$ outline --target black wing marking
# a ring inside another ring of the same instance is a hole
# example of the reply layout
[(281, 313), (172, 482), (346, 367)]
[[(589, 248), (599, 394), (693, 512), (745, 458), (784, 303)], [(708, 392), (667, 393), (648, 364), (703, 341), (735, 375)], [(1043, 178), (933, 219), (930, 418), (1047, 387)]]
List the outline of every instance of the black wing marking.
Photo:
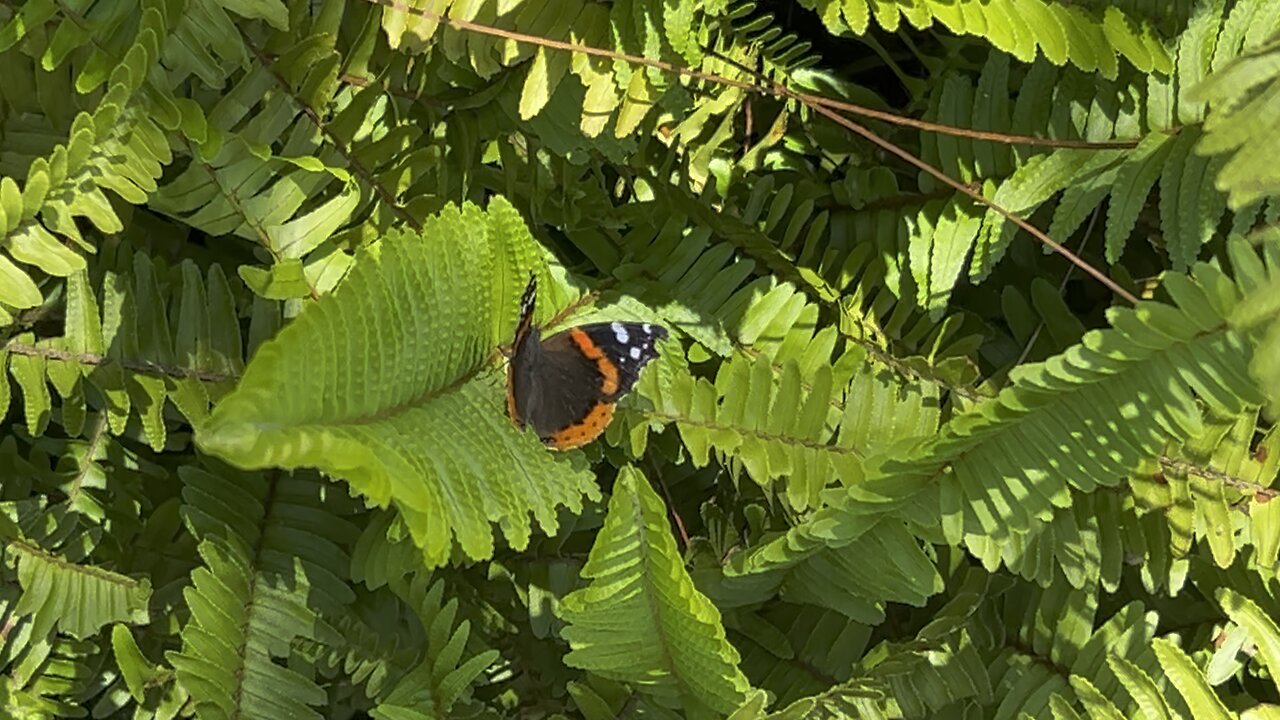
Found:
[(648, 323), (615, 321), (583, 325), (579, 327), (618, 369), (618, 388), (608, 399), (616, 399), (629, 392), (637, 380), (643, 367), (658, 355), (657, 343), (668, 337), (668, 331), (664, 326)]
[(519, 308), (519, 319), (512, 347), (514, 352), (529, 333), (533, 326), (533, 315), (536, 307), (537, 279), (535, 274), (531, 272), (529, 281), (521, 297)]
[(602, 376), (596, 361), (581, 352), (566, 332), (552, 337), (541, 343), (533, 372), (536, 376), (530, 385), (527, 420), (544, 440), (574, 424), (582, 421), (595, 406), (605, 398), (601, 392)]

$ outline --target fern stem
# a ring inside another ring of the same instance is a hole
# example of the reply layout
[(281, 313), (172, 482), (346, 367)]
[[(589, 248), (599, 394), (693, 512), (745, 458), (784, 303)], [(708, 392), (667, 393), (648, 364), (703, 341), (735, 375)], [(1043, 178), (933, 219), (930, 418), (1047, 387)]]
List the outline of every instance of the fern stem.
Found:
[(1217, 481), (1251, 495), (1260, 502), (1268, 502), (1280, 495), (1280, 491), (1267, 486), (1245, 480), (1214, 469), (1210, 467), (1198, 465), (1163, 455), (1158, 458), (1159, 465), (1166, 470), (1184, 474), (1196, 475), (1203, 478)]
[(58, 349), (37, 347), (15, 342), (11, 342), (3, 347), (2, 351), (29, 357), (39, 357), (49, 360), (69, 361), (84, 365), (101, 366), (114, 363), (125, 369), (149, 375), (180, 379), (192, 377), (204, 382), (225, 382), (237, 379), (237, 375), (233, 373), (195, 368), (188, 368), (164, 365), (148, 361), (121, 360), (92, 353), (79, 353)]

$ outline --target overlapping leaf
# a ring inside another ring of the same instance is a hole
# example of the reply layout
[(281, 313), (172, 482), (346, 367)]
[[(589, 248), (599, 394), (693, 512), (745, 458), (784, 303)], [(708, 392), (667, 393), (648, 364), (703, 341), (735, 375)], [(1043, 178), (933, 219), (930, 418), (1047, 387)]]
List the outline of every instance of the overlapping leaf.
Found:
[(592, 584), (563, 598), (559, 614), (569, 625), (561, 632), (572, 648), (564, 662), (604, 677), (629, 682), (667, 706), (681, 709), (690, 718), (714, 718), (730, 712), (745, 699), (750, 686), (737, 666), (739, 653), (726, 641), (718, 610), (694, 586), (685, 570), (668, 525), (663, 504), (640, 471), (624, 467), (615, 485), (607, 516), (581, 574)]
[[(493, 366), (498, 344), (509, 342), (518, 296), (535, 255), (533, 243), (509, 204), (495, 199), (487, 213), (471, 205), (446, 211), (426, 222), (422, 233), (394, 232), (365, 252), (343, 285), (311, 307), (256, 353), (237, 389), (219, 404), (197, 437), (203, 447), (243, 467), (315, 467), (344, 479), (378, 505), (395, 504), (431, 563), (443, 562), (456, 540), (468, 556), (481, 559), (493, 553), (491, 522), (499, 522), (511, 543), (521, 548), (529, 539), (531, 510), (543, 530), (555, 532), (557, 507), (581, 508), (581, 496), (595, 492), (590, 476), (549, 453), (532, 434), (518, 432), (505, 415), (501, 373)], [(555, 298), (554, 287), (544, 283), (542, 308)]]

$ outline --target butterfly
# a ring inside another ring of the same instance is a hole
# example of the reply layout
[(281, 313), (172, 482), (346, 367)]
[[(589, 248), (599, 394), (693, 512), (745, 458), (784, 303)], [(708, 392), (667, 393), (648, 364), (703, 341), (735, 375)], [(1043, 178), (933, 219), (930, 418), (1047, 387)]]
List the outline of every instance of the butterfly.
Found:
[(657, 342), (668, 337), (667, 328), (655, 324), (617, 321), (586, 324), (569, 328), (543, 340), (533, 322), (537, 288), (537, 279), (532, 275), (520, 301), (520, 315), (510, 356), (507, 379), (507, 403), (509, 416), (520, 429), (531, 427), (545, 444), (556, 450), (567, 450), (587, 444), (599, 436), (612, 419), (617, 401), (634, 386), (643, 367), (658, 355)]

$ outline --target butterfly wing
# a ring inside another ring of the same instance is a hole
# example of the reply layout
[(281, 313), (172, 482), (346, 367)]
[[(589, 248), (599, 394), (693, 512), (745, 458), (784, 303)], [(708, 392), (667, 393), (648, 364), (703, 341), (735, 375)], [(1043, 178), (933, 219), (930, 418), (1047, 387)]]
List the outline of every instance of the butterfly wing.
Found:
[(543, 392), (544, 409), (538, 413), (540, 423), (539, 434), (549, 446), (562, 450), (578, 447), (592, 441), (601, 434), (612, 418), (617, 400), (634, 386), (644, 365), (657, 355), (656, 342), (667, 336), (666, 328), (645, 323), (612, 322), (591, 324), (575, 327), (549, 338), (541, 345), (542, 361), (539, 377), (547, 380)]
[(589, 324), (571, 328), (542, 341), (533, 320), (536, 297), (536, 278), (532, 276), (521, 298), (520, 315), (513, 343), (507, 378), (508, 413), (518, 427), (531, 426), (542, 440), (552, 447), (563, 450), (586, 444), (600, 435), (612, 418), (616, 401), (633, 387), (643, 367), (657, 355), (656, 343), (669, 335), (665, 328), (647, 323), (615, 322)]
[(616, 386), (608, 389), (607, 395), (609, 400), (616, 400), (631, 390), (645, 365), (658, 356), (657, 343), (669, 336), (666, 328), (655, 324), (615, 321), (614, 322), (587, 324), (574, 329), (589, 337), (592, 345), (616, 369)]
[(529, 281), (521, 297), (518, 322), (512, 346), (507, 378), (507, 398), (508, 414), (518, 427), (523, 428), (525, 424), (525, 416), (530, 393), (533, 388), (537, 361), (539, 340), (537, 330), (533, 326), (533, 316), (536, 305), (536, 296), (537, 284), (536, 276), (531, 273)]
[[(583, 444), (599, 434), (612, 416), (612, 402), (607, 399), (605, 390), (617, 382), (608, 379), (609, 366), (602, 366), (588, 337), (574, 328), (557, 335), (540, 344), (531, 391), (528, 397), (526, 420), (543, 440), (554, 447), (565, 449)], [(590, 436), (580, 442), (570, 444), (570, 436), (575, 438), (589, 431)]]

